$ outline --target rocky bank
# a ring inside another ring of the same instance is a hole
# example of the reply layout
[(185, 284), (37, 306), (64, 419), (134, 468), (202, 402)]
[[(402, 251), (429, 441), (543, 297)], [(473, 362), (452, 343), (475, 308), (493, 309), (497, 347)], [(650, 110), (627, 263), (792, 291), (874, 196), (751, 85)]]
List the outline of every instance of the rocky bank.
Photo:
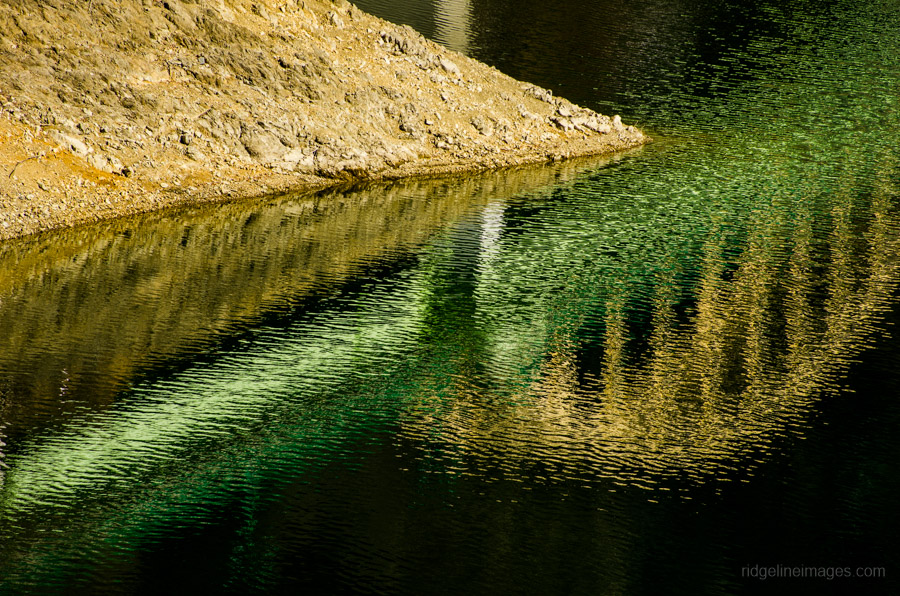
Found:
[(237, 198), (352, 181), (454, 173), (620, 151), (649, 141), (642, 132), (614, 117), (601, 115), (428, 41), (412, 29), (385, 22), (339, 0), (0, 0), (0, 239), (183, 204)]

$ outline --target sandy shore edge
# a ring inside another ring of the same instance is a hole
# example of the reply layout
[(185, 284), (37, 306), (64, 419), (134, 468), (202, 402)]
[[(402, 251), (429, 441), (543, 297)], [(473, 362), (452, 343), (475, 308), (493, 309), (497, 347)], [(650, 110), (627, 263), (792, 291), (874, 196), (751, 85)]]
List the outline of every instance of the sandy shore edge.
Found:
[(129, 215), (191, 204), (238, 200), (267, 194), (328, 187), (355, 181), (455, 175), (622, 151), (650, 141), (640, 130), (572, 103), (424, 39), (413, 30), (382, 21), (345, 2), (222, 0), (210, 7), (201, 3), (147, 0), (96, 0), (91, 4), (63, 1), (36, 11), (33, 0), (0, 0), (0, 92), (0, 240)]

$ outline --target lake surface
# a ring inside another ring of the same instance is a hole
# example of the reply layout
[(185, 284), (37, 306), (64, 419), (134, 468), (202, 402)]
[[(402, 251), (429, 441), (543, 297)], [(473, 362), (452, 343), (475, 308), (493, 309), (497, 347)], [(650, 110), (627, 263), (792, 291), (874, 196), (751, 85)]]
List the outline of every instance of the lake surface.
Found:
[(581, 104), (641, 125), (657, 142), (625, 155), (468, 177), (273, 197), (232, 205), (145, 216), (0, 244), (0, 594), (139, 593), (593, 594), (897, 593), (900, 465), (900, 8), (895, 2), (749, 2), (465, 0), (403, 2), (365, 0), (358, 5)]

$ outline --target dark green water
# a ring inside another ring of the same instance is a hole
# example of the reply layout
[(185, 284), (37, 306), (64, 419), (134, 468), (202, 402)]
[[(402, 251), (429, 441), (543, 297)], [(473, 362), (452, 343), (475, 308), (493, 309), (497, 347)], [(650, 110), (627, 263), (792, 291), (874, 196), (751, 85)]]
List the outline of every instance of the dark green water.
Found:
[[(576, 594), (897, 593), (898, 587), (900, 366), (900, 6), (894, 2), (615, 2), (559, 3), (487, 1), (395, 3), (367, 0), (359, 7), (412, 23), (436, 39), (581, 103), (638, 123), (658, 141), (626, 156), (466, 178), (271, 198), (227, 207), (157, 215), (4, 244), (0, 251), (0, 594), (191, 593)], [(807, 567), (804, 578), (759, 578), (761, 567)]]

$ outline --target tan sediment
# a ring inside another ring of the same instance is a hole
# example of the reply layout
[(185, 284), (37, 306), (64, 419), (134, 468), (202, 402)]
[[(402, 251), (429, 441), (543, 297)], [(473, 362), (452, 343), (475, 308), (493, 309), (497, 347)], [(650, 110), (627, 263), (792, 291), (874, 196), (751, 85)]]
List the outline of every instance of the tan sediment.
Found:
[(0, 239), (181, 205), (245, 198), (275, 192), (328, 186), (349, 181), (454, 174), (620, 151), (649, 141), (639, 130), (566, 101), (431, 42), (411, 30), (375, 18), (340, 0), (221, 0), (212, 2), (137, 0), (0, 0)]

